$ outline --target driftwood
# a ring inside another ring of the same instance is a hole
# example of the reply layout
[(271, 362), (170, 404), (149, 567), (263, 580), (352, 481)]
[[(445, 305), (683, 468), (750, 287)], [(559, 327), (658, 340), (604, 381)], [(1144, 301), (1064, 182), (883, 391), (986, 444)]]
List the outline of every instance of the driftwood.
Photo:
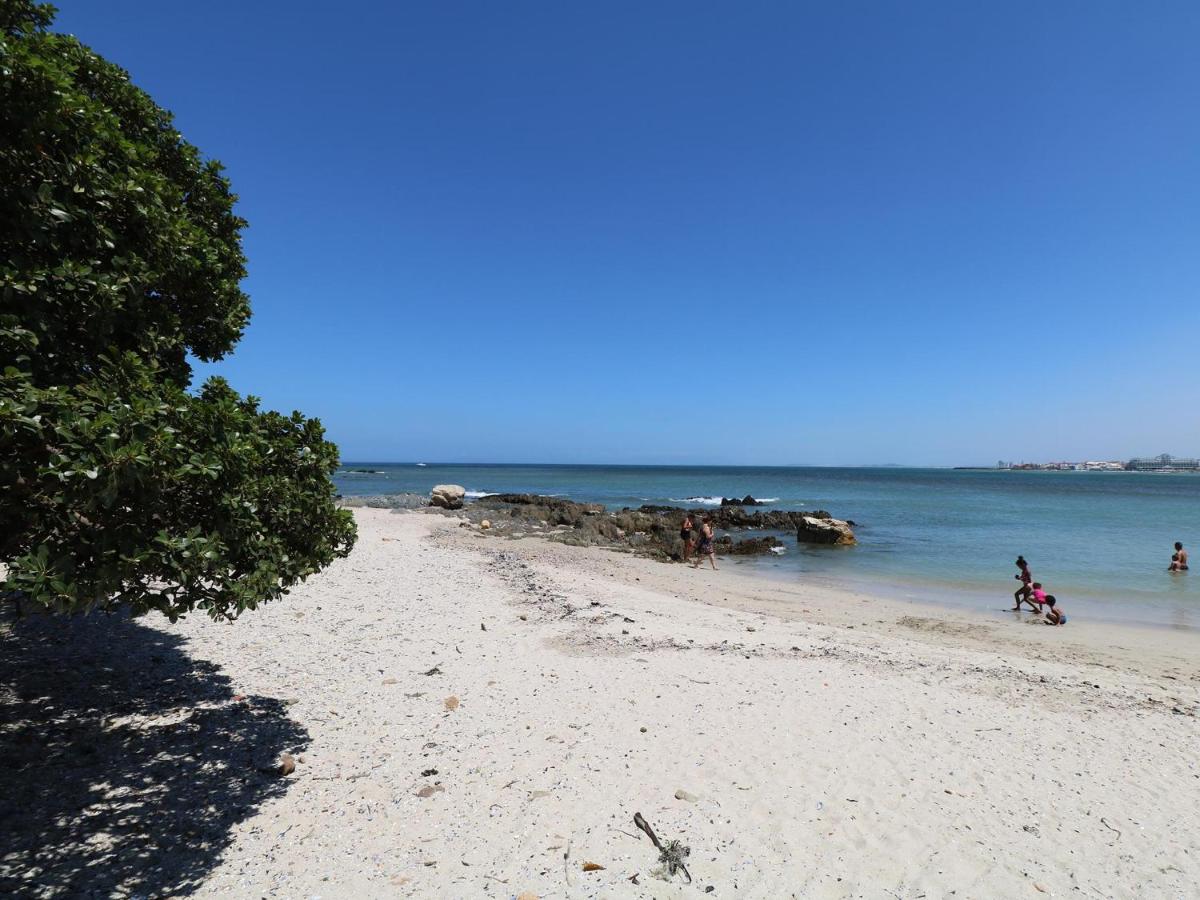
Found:
[(693, 880), (683, 860), (690, 854), (690, 848), (675, 840), (669, 841), (666, 845), (662, 844), (647, 821), (640, 813), (635, 813), (634, 820), (635, 825), (649, 837), (655, 847), (660, 853), (659, 862), (665, 864), (668, 876), (673, 876), (677, 870), (681, 870), (687, 879), (688, 884)]

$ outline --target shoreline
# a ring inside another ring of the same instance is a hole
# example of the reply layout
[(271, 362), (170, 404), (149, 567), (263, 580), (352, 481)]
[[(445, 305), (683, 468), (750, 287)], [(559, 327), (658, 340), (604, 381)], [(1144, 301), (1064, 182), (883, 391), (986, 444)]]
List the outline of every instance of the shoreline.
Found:
[[(1065, 628), (987, 622), (944, 609), (803, 585), (788, 587), (733, 571), (695, 571), (609, 550), (485, 535), (441, 514), (356, 509), (361, 539), (352, 553), (289, 594), (226, 626), (195, 614), (172, 624), (159, 616), (77, 623), (84, 647), (19, 626), (0, 636), (17, 652), (0, 654), (41, 691), (61, 689), (61, 702), (0, 693), (7, 722), (36, 719), (51, 745), (20, 741), (16, 764), (1, 772), (4, 824), (25, 843), (0, 863), (0, 887), (24, 894), (68, 896), (87, 892), (208, 897), (476, 896), (493, 898), (734, 897), (1185, 896), (1200, 882), (1200, 728), (1200, 648), (1192, 637), (1074, 622)], [(687, 844), (692, 885), (657, 874), (657, 854), (632, 823), (640, 812), (662, 838)], [(273, 768), (281, 751), (294, 755), (295, 770), (283, 778)], [(81, 705), (78, 687), (115, 687)], [(84, 766), (72, 740), (92, 734)]]
[[(1052, 628), (1034, 620), (1031, 612), (1009, 613), (999, 607), (983, 611), (947, 604), (907, 599), (843, 584), (813, 583), (782, 576), (774, 578), (752, 570), (759, 564), (752, 558), (743, 563), (728, 557), (718, 558), (719, 571), (714, 573), (707, 567), (694, 571), (682, 563), (666, 563), (603, 547), (582, 547), (559, 543), (530, 533), (515, 538), (481, 533), (476, 529), (461, 528), (447, 542), (460, 549), (472, 550), (473, 542), (533, 551), (553, 568), (569, 569), (583, 561), (608, 569), (608, 576), (627, 587), (652, 588), (684, 601), (806, 624), (854, 630), (861, 634), (890, 634), (899, 622), (909, 620), (910, 638), (938, 644), (937, 636), (954, 635), (951, 647), (968, 641), (978, 648), (1036, 656), (1065, 649), (1074, 654), (1095, 655), (1097, 665), (1121, 664), (1136, 672), (1147, 665), (1168, 671), (1176, 664), (1196, 663), (1200, 682), (1200, 631), (1148, 623), (1072, 618), (1066, 626)], [(702, 596), (719, 589), (720, 596)]]
[(821, 509), (838, 518), (857, 521), (858, 547), (841, 553), (796, 544), (793, 531), (730, 532), (734, 540), (759, 535), (782, 539), (787, 553), (760, 562), (765, 576), (793, 578), (895, 596), (921, 597), (988, 616), (1011, 596), (1012, 559), (1023, 552), (1047, 590), (1081, 619), (1200, 628), (1200, 581), (1165, 573), (1172, 543), (1180, 539), (1188, 547), (1200, 528), (1198, 480), (1077, 478), (1078, 473), (1040, 472), (1030, 479), (967, 471), (884, 469), (720, 469), (708, 470), (613, 468), (596, 473), (573, 467), (544, 468), (501, 467), (388, 470), (348, 489), (386, 503), (388, 491), (411, 496), (414, 505), (424, 505), (432, 482), (465, 483), (470, 498), (507, 493), (540, 494), (582, 504), (603, 504), (613, 518), (643, 505), (721, 511), (695, 500), (684, 503), (663, 498), (709, 498), (749, 495), (774, 501), (752, 511), (772, 515)]
[[(956, 583), (952, 581), (909, 580), (877, 574), (860, 574), (840, 579), (822, 572), (805, 581), (803, 572), (791, 571), (763, 560), (751, 559), (747, 565), (761, 568), (759, 572), (747, 572), (746, 575), (794, 585), (806, 585), (851, 594), (867, 594), (879, 600), (953, 612), (982, 619), (992, 623), (1012, 621), (1011, 608), (1004, 605), (1012, 594), (1005, 594), (1003, 585), (990, 590), (974, 582)], [(1069, 600), (1073, 617), (1068, 624), (1073, 626), (1076, 621), (1125, 629), (1190, 633), (1200, 638), (1200, 606), (1194, 622), (1174, 622), (1149, 618), (1147, 612), (1162, 616), (1162, 611), (1138, 607), (1139, 597), (1115, 607), (1105, 595), (1071, 592)], [(1129, 615), (1120, 615), (1116, 610), (1130, 610)], [(1022, 618), (1028, 618), (1028, 609), (1023, 607)]]

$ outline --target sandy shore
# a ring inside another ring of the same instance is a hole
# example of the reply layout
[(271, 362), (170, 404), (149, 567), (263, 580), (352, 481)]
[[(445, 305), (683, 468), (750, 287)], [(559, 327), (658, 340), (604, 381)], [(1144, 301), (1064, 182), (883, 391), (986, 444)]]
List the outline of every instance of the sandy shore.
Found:
[[(1200, 639), (1190, 633), (1075, 623), (1056, 629), (749, 577), (731, 565), (715, 573), (541, 541), (489, 538), (442, 516), (359, 509), (360, 543), (352, 555), (289, 596), (226, 626), (203, 619), (104, 624), (67, 641), (37, 625), (5, 635), (5, 771), (0, 889), (66, 897), (89, 885), (113, 893), (255, 897), (675, 897), (1186, 897), (1200, 886), (1200, 741), (1197, 733)], [(661, 836), (690, 845), (691, 885), (654, 876), (657, 854), (632, 823), (639, 810)], [(284, 778), (270, 771), (283, 750), (296, 756), (296, 771)]]

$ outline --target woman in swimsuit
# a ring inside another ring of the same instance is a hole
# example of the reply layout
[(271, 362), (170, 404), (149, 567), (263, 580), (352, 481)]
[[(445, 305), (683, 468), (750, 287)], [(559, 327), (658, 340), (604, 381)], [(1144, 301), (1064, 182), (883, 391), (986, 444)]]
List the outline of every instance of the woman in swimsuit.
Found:
[(1027, 602), (1034, 611), (1038, 611), (1038, 605), (1032, 601), (1032, 576), (1027, 563), (1023, 556), (1019, 556), (1015, 563), (1019, 571), (1014, 577), (1021, 581), (1021, 586), (1014, 594), (1015, 605), (1013, 611), (1020, 610), (1022, 602)]
[(1188, 555), (1181, 542), (1174, 543), (1175, 552), (1172, 556), (1170, 565), (1168, 571), (1173, 572), (1181, 572), (1188, 571)]
[(693, 567), (698, 569), (707, 555), (714, 571), (718, 568), (715, 562), (715, 552), (711, 519), (706, 517), (700, 530), (700, 541), (695, 562)]
[(683, 542), (683, 561), (688, 563), (693, 547), (693, 532), (694, 524), (690, 513), (686, 513), (681, 526), (680, 537)]

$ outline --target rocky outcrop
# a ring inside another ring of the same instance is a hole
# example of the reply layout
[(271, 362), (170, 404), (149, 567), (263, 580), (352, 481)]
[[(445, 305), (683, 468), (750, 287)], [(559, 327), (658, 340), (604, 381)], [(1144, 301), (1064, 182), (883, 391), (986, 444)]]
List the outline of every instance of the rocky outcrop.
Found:
[(466, 489), (459, 485), (439, 484), (432, 489), (429, 502), (430, 506), (453, 510), (462, 509)]
[(718, 554), (741, 555), (759, 555), (771, 552), (775, 552), (776, 548), (784, 547), (784, 543), (777, 538), (769, 536), (757, 537), (734, 541), (732, 537), (726, 535), (714, 541), (714, 546)]
[(579, 546), (605, 546), (663, 560), (682, 559), (683, 543), (679, 535), (684, 516), (690, 513), (697, 527), (706, 516), (717, 532), (715, 548), (719, 555), (753, 555), (781, 551), (784, 543), (771, 534), (739, 538), (737, 532), (758, 530), (770, 532), (798, 533), (804, 519), (837, 521), (822, 511), (746, 511), (740, 505), (690, 511), (672, 506), (647, 506), (610, 512), (602, 504), (580, 503), (560, 498), (526, 494), (495, 494), (465, 505), (464, 513), (476, 524), (489, 519), (489, 533), (500, 535), (542, 534), (551, 540)]
[(480, 499), (471, 505), (471, 509), (495, 511), (497, 520), (502, 516), (550, 525), (578, 526), (585, 518), (602, 516), (607, 510), (602, 504), (580, 503), (560, 498), (527, 494), (495, 494)]
[(728, 506), (757, 506), (766, 505), (747, 494), (743, 499), (733, 498), (726, 498), (722, 497), (720, 505), (723, 507)]
[(766, 529), (792, 532), (796, 531), (804, 517), (832, 518), (828, 511), (814, 510), (805, 512), (776, 510), (750, 512), (739, 506), (728, 506), (711, 509), (683, 510), (677, 507), (654, 505), (642, 505), (637, 512), (673, 518), (680, 523), (685, 512), (689, 512), (697, 523), (707, 516), (715, 529)]
[(856, 538), (849, 522), (828, 517), (820, 518), (809, 515), (801, 516), (800, 521), (797, 525), (797, 540), (802, 543), (833, 545), (852, 545), (856, 543)]

